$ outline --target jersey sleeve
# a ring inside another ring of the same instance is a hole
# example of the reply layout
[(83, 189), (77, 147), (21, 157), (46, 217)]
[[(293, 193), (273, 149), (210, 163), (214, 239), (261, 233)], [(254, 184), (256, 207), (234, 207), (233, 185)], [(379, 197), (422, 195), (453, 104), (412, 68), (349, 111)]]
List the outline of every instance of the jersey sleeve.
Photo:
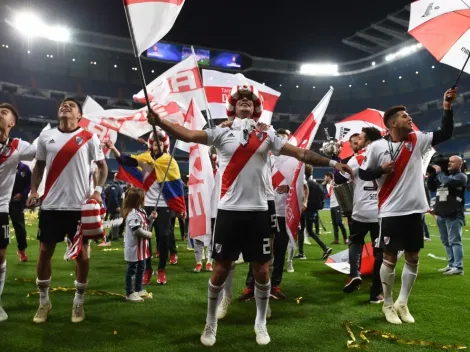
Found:
[(421, 132), (418, 131), (416, 132), (417, 140), (418, 147), (423, 155), (425, 153), (432, 147), (433, 133), (431, 132)]
[(213, 128), (209, 128), (204, 130), (207, 134), (207, 142), (208, 146), (214, 146), (215, 148), (219, 148), (221, 144), (222, 140), (222, 138), (226, 132), (230, 128), (224, 127), (226, 128), (222, 128), (217, 126)]
[(142, 227), (142, 220), (140, 216), (134, 211), (132, 211), (128, 216), (126, 220), (127, 225), (133, 230), (133, 231), (141, 227)]
[(37, 149), (37, 146), (24, 141), (20, 141), (19, 147), (20, 161), (31, 161), (35, 158)]
[(89, 155), (91, 160), (97, 161), (104, 160), (105, 158), (102, 148), (101, 142), (100, 141), (96, 134), (94, 134), (91, 139), (89, 143)]
[(47, 155), (47, 153), (45, 141), (42, 133), (39, 137), (38, 140), (36, 154), (36, 160), (42, 161), (46, 161)]
[[(356, 157), (357, 156), (353, 156), (348, 162), (347, 164), (353, 171), (355, 177), (358, 177), (358, 174), (360, 166)], [(343, 172), (340, 172), (341, 176), (342, 176), (348, 180), (351, 180), (351, 176), (347, 173)]]
[(270, 141), (272, 154), (276, 156), (279, 156), (282, 149), (287, 142), (287, 139), (282, 138), (277, 135), (273, 128), (272, 128), (267, 131), (268, 137)]
[(377, 145), (376, 143), (372, 143), (369, 147), (364, 158), (361, 166), (359, 168), (363, 170), (374, 169), (380, 166), (377, 149)]

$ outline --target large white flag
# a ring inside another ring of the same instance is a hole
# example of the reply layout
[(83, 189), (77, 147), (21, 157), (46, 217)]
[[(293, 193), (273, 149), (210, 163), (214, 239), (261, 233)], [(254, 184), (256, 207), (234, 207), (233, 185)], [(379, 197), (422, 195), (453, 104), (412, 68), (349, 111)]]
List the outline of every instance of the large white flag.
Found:
[[(105, 110), (95, 101), (91, 97), (87, 97), (83, 107), (83, 115), (85, 119), (94, 123), (93, 132), (97, 129), (102, 128), (107, 128), (108, 130), (117, 132), (132, 138), (136, 139), (152, 130), (152, 126), (147, 122), (147, 107), (136, 110), (116, 109)], [(153, 111), (159, 114), (162, 118), (181, 125), (184, 123), (184, 115), (181, 111), (177, 103), (171, 102), (166, 105), (161, 105), (153, 101), (150, 105)], [(85, 121), (83, 124), (90, 123)]]
[[(40, 197), (42, 197), (44, 193), (45, 186), (45, 182), (47, 177), (47, 171), (45, 168), (42, 180), (39, 186), (37, 191)], [(23, 161), (21, 162), (28, 166), (32, 171), (36, 163), (36, 159), (31, 160), (33, 161)], [(41, 130), (43, 131), (50, 130), (52, 125), (48, 124)], [(32, 144), (37, 146), (39, 137), (34, 140)]]
[[(214, 177), (209, 152), (209, 147), (201, 144), (189, 143), (189, 179), (188, 184), (189, 230), (189, 234), (191, 238), (203, 236), (210, 236), (211, 232), (211, 196), (214, 186)], [(205, 125), (205, 120), (200, 111), (195, 100), (193, 98), (186, 115), (185, 126), (192, 130), (201, 130)]]
[(267, 124), (271, 124), (272, 115), (281, 93), (265, 85), (247, 78), (242, 73), (233, 74), (210, 70), (203, 69), (202, 72), (204, 88), (206, 93), (210, 111), (213, 119), (227, 118), (226, 109), (226, 104), (227, 98), (230, 94), (232, 87), (236, 85), (251, 85), (257, 88), (263, 98), (263, 112), (260, 121)]
[[(281, 157), (275, 163), (279, 170), (273, 172), (273, 187), (278, 188), (274, 183), (275, 178), (281, 178), (287, 182), (290, 186), (286, 204), (286, 225), (288, 234), (291, 240), (295, 241), (297, 238), (297, 231), (299, 224), (302, 211), (302, 205), (304, 173), (304, 163), (300, 162), (296, 159), (291, 157)], [(334, 90), (331, 88), (294, 134), (289, 143), (303, 149), (310, 149), (312, 143), (324, 116)]]
[[(187, 110), (192, 98), (196, 99), (198, 105), (201, 109), (206, 110), (207, 106), (202, 82), (197, 63), (193, 55), (190, 56), (174, 66), (155, 79), (147, 85), (147, 89), (150, 101), (156, 100), (162, 104), (166, 104), (172, 101), (176, 102), (185, 110)], [(146, 103), (144, 92), (142, 90), (133, 96), (133, 100), (142, 103)]]
[(184, 4), (185, 0), (124, 0), (124, 3), (128, 10), (130, 22), (131, 22), (137, 49), (139, 56), (150, 47), (161, 40), (170, 30), (173, 26)]

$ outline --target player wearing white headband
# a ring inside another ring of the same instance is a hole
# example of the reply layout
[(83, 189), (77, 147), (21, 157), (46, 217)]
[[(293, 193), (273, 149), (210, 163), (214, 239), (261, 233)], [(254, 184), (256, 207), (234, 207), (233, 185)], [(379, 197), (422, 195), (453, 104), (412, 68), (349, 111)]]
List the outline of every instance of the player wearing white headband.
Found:
[(301, 149), (286, 143), (287, 141), (277, 136), (273, 128), (255, 122), (262, 114), (262, 101), (256, 88), (249, 86), (237, 86), (232, 89), (227, 106), (228, 117), (234, 118), (232, 127), (217, 127), (200, 131), (193, 131), (167, 121), (162, 120), (155, 112), (148, 113), (149, 122), (157, 125), (174, 137), (182, 141), (215, 146), (219, 156), (219, 165), (222, 178), (218, 210), (213, 238), (213, 257), (215, 261), (215, 267), (208, 284), (208, 305), (206, 325), (201, 337), (201, 342), (208, 347), (216, 343), (217, 320), (216, 311), (221, 292), (233, 261), (237, 260), (241, 251), (246, 262), (250, 260), (255, 278), (255, 295), (257, 310), (255, 325), (256, 340), (259, 345), (267, 345), (270, 341), (266, 326), (266, 317), (270, 292), (269, 261), (271, 257), (271, 248), (270, 244), (271, 228), (266, 194), (267, 174), (269, 151), (276, 155), (284, 155), (294, 157), (303, 162), (319, 166), (328, 166), (352, 174), (352, 170), (348, 166), (321, 156), (309, 150)]

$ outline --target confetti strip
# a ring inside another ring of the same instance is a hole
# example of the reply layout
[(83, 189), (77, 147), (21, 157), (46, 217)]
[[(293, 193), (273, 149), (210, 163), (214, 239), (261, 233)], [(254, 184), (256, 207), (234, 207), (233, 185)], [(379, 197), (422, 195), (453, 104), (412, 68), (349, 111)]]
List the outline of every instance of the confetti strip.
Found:
[[(370, 342), (366, 335), (371, 335), (395, 342), (395, 343), (405, 345), (411, 345), (427, 347), (432, 347), (444, 350), (466, 350), (467, 346), (455, 344), (442, 344), (434, 342), (421, 340), (407, 340), (401, 339), (391, 333), (373, 329), (367, 330), (357, 325), (352, 324), (351, 322), (346, 321), (343, 323), (350, 338), (347, 342), (347, 347), (352, 348), (367, 349), (368, 345)], [(354, 326), (360, 329), (359, 336), (362, 341), (358, 342), (352, 330), (351, 326)]]

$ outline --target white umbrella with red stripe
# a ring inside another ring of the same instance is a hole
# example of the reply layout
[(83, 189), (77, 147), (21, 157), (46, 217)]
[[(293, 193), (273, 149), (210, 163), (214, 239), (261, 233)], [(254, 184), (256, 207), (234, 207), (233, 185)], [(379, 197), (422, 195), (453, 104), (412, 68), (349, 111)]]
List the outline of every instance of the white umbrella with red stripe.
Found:
[(411, 11), (409, 26), (409, 33), (415, 38), (440, 62), (461, 70), (454, 87), (456, 86), (463, 71), (470, 73), (470, 67), (466, 66), (470, 56), (470, 1), (458, 0), (422, 0), (411, 3)]

